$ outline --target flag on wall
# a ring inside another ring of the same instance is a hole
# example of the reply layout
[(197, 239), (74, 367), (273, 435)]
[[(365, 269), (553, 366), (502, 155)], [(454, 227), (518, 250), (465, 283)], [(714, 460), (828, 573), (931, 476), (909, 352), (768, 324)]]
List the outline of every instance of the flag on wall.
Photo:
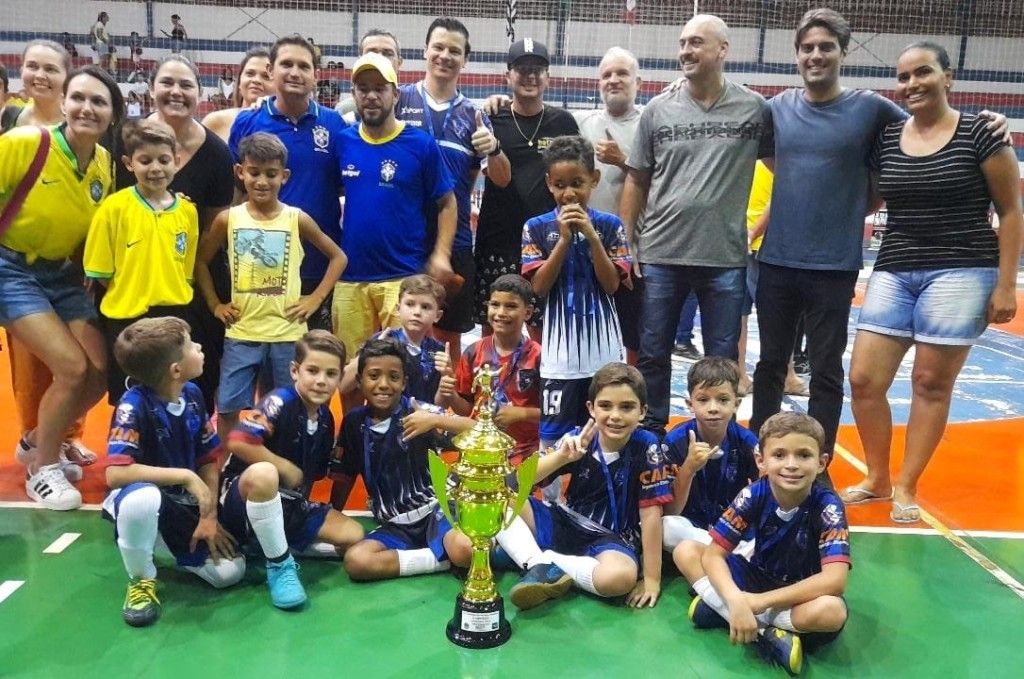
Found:
[[(515, 40), (515, 24), (517, 16), (517, 0), (505, 0), (506, 32), (510, 46)], [(636, 0), (629, 0), (634, 2)]]
[(625, 6), (624, 19), (625, 23), (631, 24), (635, 23), (636, 14), (637, 0), (625, 0)]

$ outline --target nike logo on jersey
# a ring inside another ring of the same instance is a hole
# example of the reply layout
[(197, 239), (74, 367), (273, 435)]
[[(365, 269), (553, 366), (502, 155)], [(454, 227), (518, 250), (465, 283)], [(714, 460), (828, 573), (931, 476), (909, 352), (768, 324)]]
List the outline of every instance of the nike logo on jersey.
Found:
[(126, 248), (130, 248), (139, 243), (143, 239), (140, 239), (126, 244)]
[(59, 183), (60, 180), (46, 179), (42, 179), (41, 182), (44, 185), (49, 185)]

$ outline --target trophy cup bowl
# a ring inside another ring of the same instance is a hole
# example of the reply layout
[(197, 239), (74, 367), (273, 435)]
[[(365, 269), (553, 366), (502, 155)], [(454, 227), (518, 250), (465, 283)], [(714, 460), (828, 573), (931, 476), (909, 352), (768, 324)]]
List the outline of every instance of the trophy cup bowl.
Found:
[[(490, 648), (503, 644), (511, 636), (511, 628), (505, 617), (503, 600), (495, 585), (489, 559), (492, 539), (520, 511), (531, 490), (539, 457), (531, 455), (515, 470), (508, 463), (508, 453), (516, 444), (512, 438), (498, 429), (492, 419), (493, 401), (491, 385), (498, 372), (485, 365), (479, 369), (475, 382), (482, 388), (478, 403), (478, 418), (474, 428), (455, 437), (454, 443), (460, 454), (458, 461), (451, 465), (446, 464), (435, 450), (429, 457), (431, 478), (440, 506), (453, 527), (458, 528), (470, 539), (472, 546), (472, 561), (463, 589), (456, 600), (454, 617), (447, 625), (447, 636), (453, 643), (468, 648)], [(514, 472), (518, 483), (518, 490), (510, 488), (506, 480)], [(454, 487), (448, 488), (449, 472), (456, 476)]]

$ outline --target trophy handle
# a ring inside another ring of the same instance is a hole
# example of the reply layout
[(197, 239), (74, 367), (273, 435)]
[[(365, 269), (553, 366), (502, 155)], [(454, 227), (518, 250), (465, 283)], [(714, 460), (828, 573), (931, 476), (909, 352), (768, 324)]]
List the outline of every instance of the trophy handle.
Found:
[(518, 490), (512, 510), (507, 516), (504, 527), (507, 528), (520, 512), (527, 499), (531, 493), (540, 456), (536, 452), (524, 460), (519, 466), (516, 471), (516, 475), (518, 483)]
[(442, 510), (445, 516), (453, 527), (457, 527), (449, 506), (449, 500), (447, 486), (447, 480), (449, 467), (440, 456), (440, 451), (431, 449), (428, 455), (428, 462), (430, 475), (435, 494)]

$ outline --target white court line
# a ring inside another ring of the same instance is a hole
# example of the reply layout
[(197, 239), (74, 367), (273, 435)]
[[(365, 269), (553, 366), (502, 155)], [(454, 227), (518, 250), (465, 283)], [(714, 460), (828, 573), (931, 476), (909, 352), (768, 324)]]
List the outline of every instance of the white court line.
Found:
[[(31, 501), (0, 501), (0, 509), (8, 508), (25, 509), (43, 509), (38, 503)], [(84, 504), (79, 508), (88, 511), (98, 511), (103, 507), (99, 504)]]
[(0, 604), (4, 601), (25, 583), (25, 581), (15, 580), (10, 580), (0, 583)]
[[(950, 542), (965, 555), (987, 571), (993, 577), (1020, 598), (1024, 600), (1024, 585), (1014, 578), (997, 564), (967, 542), (938, 519), (922, 508), (920, 512), (921, 519)], [(836, 453), (852, 466), (863, 474), (867, 475), (867, 467), (865, 463), (836, 442), (834, 449)]]
[(71, 532), (63, 534), (56, 540), (43, 550), (43, 554), (59, 554), (61, 553), (81, 536), (81, 533), (69, 533)]
[[(942, 536), (940, 532), (932, 528), (908, 527), (860, 526), (850, 525), (851, 532), (874, 534), (908, 535), (929, 536)], [(1014, 540), (1024, 540), (1024, 532), (976, 530), (959, 530), (951, 530), (954, 535), (970, 538), (990, 538)]]

